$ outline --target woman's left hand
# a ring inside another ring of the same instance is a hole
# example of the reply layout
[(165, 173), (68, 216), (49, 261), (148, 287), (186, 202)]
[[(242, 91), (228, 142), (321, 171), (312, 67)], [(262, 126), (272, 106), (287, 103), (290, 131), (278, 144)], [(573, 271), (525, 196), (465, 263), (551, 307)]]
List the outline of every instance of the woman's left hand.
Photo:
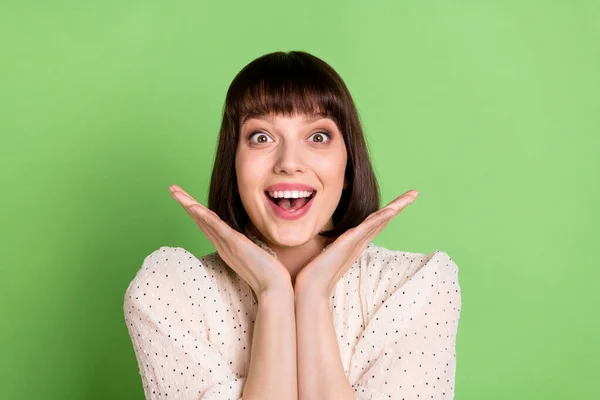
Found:
[(346, 231), (341, 235), (316, 257), (303, 267), (296, 277), (294, 287), (296, 298), (299, 294), (311, 296), (322, 296), (329, 298), (335, 285), (359, 256), (372, 239), (401, 211), (415, 200), (418, 195), (417, 190), (409, 190), (383, 208), (371, 214), (359, 225)]

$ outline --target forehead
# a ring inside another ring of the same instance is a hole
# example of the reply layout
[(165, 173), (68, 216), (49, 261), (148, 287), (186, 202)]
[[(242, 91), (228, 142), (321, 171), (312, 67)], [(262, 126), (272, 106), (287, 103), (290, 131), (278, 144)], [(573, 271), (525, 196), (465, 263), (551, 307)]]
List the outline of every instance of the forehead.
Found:
[(328, 121), (335, 122), (330, 118), (320, 114), (311, 115), (303, 114), (286, 115), (280, 114), (265, 114), (261, 115), (254, 115), (245, 117), (242, 121), (242, 125), (243, 125), (252, 121), (259, 121), (266, 122), (271, 124), (275, 124), (279, 122), (283, 122), (287, 120), (293, 120), (302, 122), (308, 124), (320, 121)]

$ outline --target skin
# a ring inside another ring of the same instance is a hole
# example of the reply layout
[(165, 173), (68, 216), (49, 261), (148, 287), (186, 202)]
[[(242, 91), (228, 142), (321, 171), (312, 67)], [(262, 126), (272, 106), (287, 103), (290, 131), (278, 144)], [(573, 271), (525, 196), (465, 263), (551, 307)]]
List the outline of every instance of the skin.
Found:
[[(329, 300), (335, 284), (344, 274), (371, 240), (402, 210), (419, 195), (416, 191), (410, 190), (380, 210), (370, 215), (358, 226), (348, 230), (310, 261), (298, 274), (295, 285), (293, 285), (288, 269), (279, 261), (257, 246), (244, 235), (232, 229), (213, 212), (200, 204), (178, 186), (173, 184), (170, 188), (174, 199), (180, 203), (215, 246), (223, 260), (243, 278), (255, 291), (260, 309), (257, 318), (250, 369), (244, 391), (243, 398), (269, 398), (310, 400), (333, 399), (356, 399), (342, 365), (335, 331), (332, 322)], [(271, 392), (266, 393), (263, 385), (268, 385)], [(291, 322), (284, 320), (293, 314)], [(278, 349), (277, 354), (273, 354), (272, 348)], [(277, 318), (276, 326), (271, 318)]]
[[(174, 199), (179, 202), (215, 247), (222, 258), (233, 269), (259, 294), (269, 289), (280, 288), (280, 284), (287, 285), (292, 283), (288, 268), (251, 241), (244, 235), (232, 229), (213, 212), (198, 202), (178, 185), (171, 185), (169, 189)], [(418, 197), (418, 191), (410, 190), (381, 209), (371, 214), (358, 226), (348, 230), (327, 247), (319, 250), (297, 275), (294, 291), (297, 297), (305, 293), (317, 293), (321, 295), (329, 295), (336, 283), (365, 248), (390, 221)]]
[[(347, 162), (347, 153), (343, 137), (334, 121), (328, 118), (308, 118), (302, 115), (291, 116), (270, 115), (247, 120), (240, 128), (240, 135), (235, 160), (238, 189), (243, 205), (250, 218), (249, 230), (269, 246), (288, 270), (293, 282), (299, 270), (318, 254), (331, 240), (318, 236), (318, 232), (332, 227), (332, 216), (338, 204), (346, 184), (344, 176)], [(272, 210), (264, 193), (265, 188), (273, 184), (282, 182), (301, 183), (309, 185), (317, 190), (313, 203), (308, 213), (299, 220), (291, 221), (278, 218)]]
[[(347, 231), (332, 242), (318, 236), (318, 231), (331, 227), (333, 214), (346, 184), (344, 177), (347, 155), (343, 138), (334, 121), (328, 118), (308, 119), (304, 116), (289, 116), (272, 115), (257, 119), (251, 119), (242, 124), (239, 144), (235, 159), (240, 197), (251, 221), (249, 230), (276, 252), (278, 259), (272, 257), (242, 234), (232, 229), (213, 212), (202, 205), (180, 187), (174, 184), (169, 188), (174, 199), (180, 203), (213, 244), (223, 260), (252, 287), (257, 295), (269, 289), (292, 285), (296, 294), (307, 292), (327, 295), (368, 244), (398, 213), (418, 196), (417, 190), (410, 190), (368, 217), (358, 226)], [(318, 190), (310, 211), (299, 220), (289, 221), (277, 218), (268, 207), (264, 193), (266, 186), (282, 182), (299, 182), (311, 185)], [(328, 140), (322, 136), (324, 131), (332, 135)], [(256, 131), (251, 138), (247, 136)]]
[[(345, 185), (346, 152), (341, 135), (331, 120), (307, 121), (302, 118), (278, 116), (269, 120), (254, 120), (244, 124), (235, 160), (240, 196), (251, 221), (249, 229), (277, 253), (277, 260), (255, 244), (244, 235), (232, 229), (213, 212), (202, 205), (176, 184), (170, 187), (173, 198), (180, 203), (212, 243), (223, 260), (251, 286), (265, 311), (258, 317), (248, 382), (244, 390), (244, 398), (285, 398), (305, 400), (338, 398), (353, 399), (355, 395), (344, 372), (329, 308), (329, 299), (338, 280), (343, 276), (369, 243), (392, 219), (418, 196), (418, 191), (409, 190), (386, 206), (370, 215), (358, 226), (348, 230), (332, 242), (325, 241), (316, 233), (331, 226), (331, 219)], [(299, 182), (311, 185), (318, 190), (311, 210), (299, 220), (287, 221), (276, 217), (265, 202), (264, 187), (281, 182)], [(332, 142), (315, 138), (315, 132), (327, 127), (332, 135)], [(247, 135), (256, 129), (260, 132), (247, 142)], [(276, 329), (267, 318), (277, 318)], [(273, 346), (278, 349), (275, 353), (268, 349)], [(293, 313), (291, 321), (284, 320)], [(265, 393), (265, 384), (271, 392)]]

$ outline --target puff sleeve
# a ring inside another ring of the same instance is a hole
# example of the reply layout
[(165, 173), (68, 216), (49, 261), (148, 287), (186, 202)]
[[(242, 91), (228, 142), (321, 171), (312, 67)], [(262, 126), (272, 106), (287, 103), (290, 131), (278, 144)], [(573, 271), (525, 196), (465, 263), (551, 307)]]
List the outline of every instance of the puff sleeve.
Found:
[(191, 308), (172, 288), (180, 284), (175, 273), (177, 255), (173, 254), (173, 248), (164, 247), (157, 250), (145, 258), (143, 265), (127, 288), (124, 300), (125, 320), (135, 353), (146, 399), (229, 399), (236, 400), (241, 399), (245, 378), (233, 373), (225, 360), (209, 340), (207, 335), (183, 317), (181, 310)]
[(392, 291), (379, 291), (389, 293), (371, 315), (351, 360), (350, 382), (358, 400), (411, 399), (454, 399), (456, 358), (455, 346), (461, 303), (461, 292), (458, 280), (458, 267), (447, 254), (436, 250), (433, 254), (416, 261), (421, 263), (412, 277)]

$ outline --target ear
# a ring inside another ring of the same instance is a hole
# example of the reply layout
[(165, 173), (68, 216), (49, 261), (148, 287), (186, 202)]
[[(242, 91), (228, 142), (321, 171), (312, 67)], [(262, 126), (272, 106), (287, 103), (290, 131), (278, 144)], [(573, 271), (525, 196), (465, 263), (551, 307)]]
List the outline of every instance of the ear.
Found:
[(348, 187), (348, 180), (346, 176), (344, 179), (344, 182), (343, 189), (347, 189)]

